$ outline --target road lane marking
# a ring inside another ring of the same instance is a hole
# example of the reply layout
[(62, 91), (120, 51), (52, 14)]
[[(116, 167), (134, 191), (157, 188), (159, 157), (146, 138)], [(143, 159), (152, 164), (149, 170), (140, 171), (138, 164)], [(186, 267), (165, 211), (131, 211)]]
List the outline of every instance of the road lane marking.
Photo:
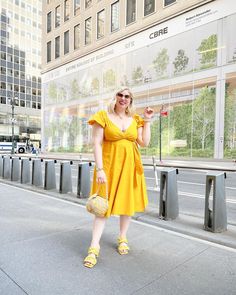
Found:
[[(195, 198), (201, 199), (205, 199), (205, 195), (201, 195), (188, 192), (184, 192), (180, 191), (178, 193), (179, 196), (185, 196)], [(226, 202), (230, 204), (236, 204), (236, 200), (235, 199), (227, 198), (226, 197)], [(158, 192), (160, 191), (159, 188), (152, 187), (148, 187), (148, 190), (155, 191), (153, 192)]]
[[(177, 183), (186, 184), (192, 185), (205, 186), (205, 184), (199, 183), (190, 182), (182, 181), (177, 181)], [(236, 190), (236, 187), (230, 187), (226, 186), (225, 188), (231, 190)], [(155, 181), (155, 178), (149, 177), (145, 177), (146, 179)]]
[[(190, 197), (195, 198), (205, 199), (205, 196), (192, 193), (184, 192), (179, 192), (179, 195), (186, 196)], [(226, 198), (226, 202), (229, 203), (236, 204), (236, 200), (232, 199)]]

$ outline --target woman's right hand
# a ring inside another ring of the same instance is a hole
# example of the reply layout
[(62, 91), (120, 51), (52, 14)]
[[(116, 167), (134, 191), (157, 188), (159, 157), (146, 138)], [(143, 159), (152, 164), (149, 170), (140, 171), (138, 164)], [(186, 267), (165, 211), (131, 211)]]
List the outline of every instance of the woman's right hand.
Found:
[(100, 184), (106, 183), (107, 182), (106, 175), (104, 171), (105, 170), (99, 170), (101, 171), (97, 171), (96, 176), (96, 182)]

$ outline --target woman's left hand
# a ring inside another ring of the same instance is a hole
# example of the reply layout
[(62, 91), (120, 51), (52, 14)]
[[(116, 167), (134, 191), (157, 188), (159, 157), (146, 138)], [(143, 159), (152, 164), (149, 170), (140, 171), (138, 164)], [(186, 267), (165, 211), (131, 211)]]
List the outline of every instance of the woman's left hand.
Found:
[(144, 111), (144, 118), (149, 119), (151, 119), (152, 118), (154, 114), (154, 110), (152, 108), (148, 107), (146, 107)]

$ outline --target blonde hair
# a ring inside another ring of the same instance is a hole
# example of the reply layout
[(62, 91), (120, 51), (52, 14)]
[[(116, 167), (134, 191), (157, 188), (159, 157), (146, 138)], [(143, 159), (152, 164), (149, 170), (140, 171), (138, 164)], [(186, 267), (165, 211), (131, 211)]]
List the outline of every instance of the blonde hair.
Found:
[(135, 114), (134, 97), (133, 93), (131, 91), (128, 87), (124, 87), (115, 92), (114, 96), (111, 101), (108, 105), (108, 113), (115, 113), (116, 101), (117, 98), (116, 97), (119, 92), (128, 91), (130, 96), (130, 105), (127, 107), (126, 112), (127, 115), (132, 116)]

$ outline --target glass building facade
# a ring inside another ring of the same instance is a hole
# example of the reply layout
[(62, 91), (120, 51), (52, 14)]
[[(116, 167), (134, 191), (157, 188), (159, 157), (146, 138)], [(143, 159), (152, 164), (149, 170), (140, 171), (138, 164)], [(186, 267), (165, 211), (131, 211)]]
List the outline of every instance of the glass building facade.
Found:
[(162, 139), (162, 156), (168, 157), (236, 158), (236, 40), (234, 36), (234, 30), (236, 23), (236, 6), (234, 1), (227, 0), (229, 6), (221, 1), (217, 1), (198, 8), (105, 48), (78, 60), (62, 66), (43, 75), (43, 96), (44, 100), (43, 113), (43, 148), (48, 151), (60, 151), (91, 152), (91, 130), (87, 123), (88, 117), (100, 109), (105, 109), (116, 90), (125, 85), (130, 87), (135, 95), (135, 102), (137, 113), (142, 114), (144, 107), (149, 106), (155, 108), (155, 117), (151, 125), (152, 135), (150, 146), (140, 150), (144, 155), (155, 155), (159, 153), (160, 135)]
[(6, 1), (2, 0), (0, 4), (0, 36), (1, 40), (0, 51), (0, 61), (1, 65), (0, 82), (0, 141), (8, 140), (11, 135), (11, 99), (14, 98), (15, 111), (15, 138), (19, 140), (30, 140), (39, 143), (41, 135), (41, 66), (41, 30), (42, 4), (40, 0), (35, 6), (35, 1), (28, 0), (14, 1)]

